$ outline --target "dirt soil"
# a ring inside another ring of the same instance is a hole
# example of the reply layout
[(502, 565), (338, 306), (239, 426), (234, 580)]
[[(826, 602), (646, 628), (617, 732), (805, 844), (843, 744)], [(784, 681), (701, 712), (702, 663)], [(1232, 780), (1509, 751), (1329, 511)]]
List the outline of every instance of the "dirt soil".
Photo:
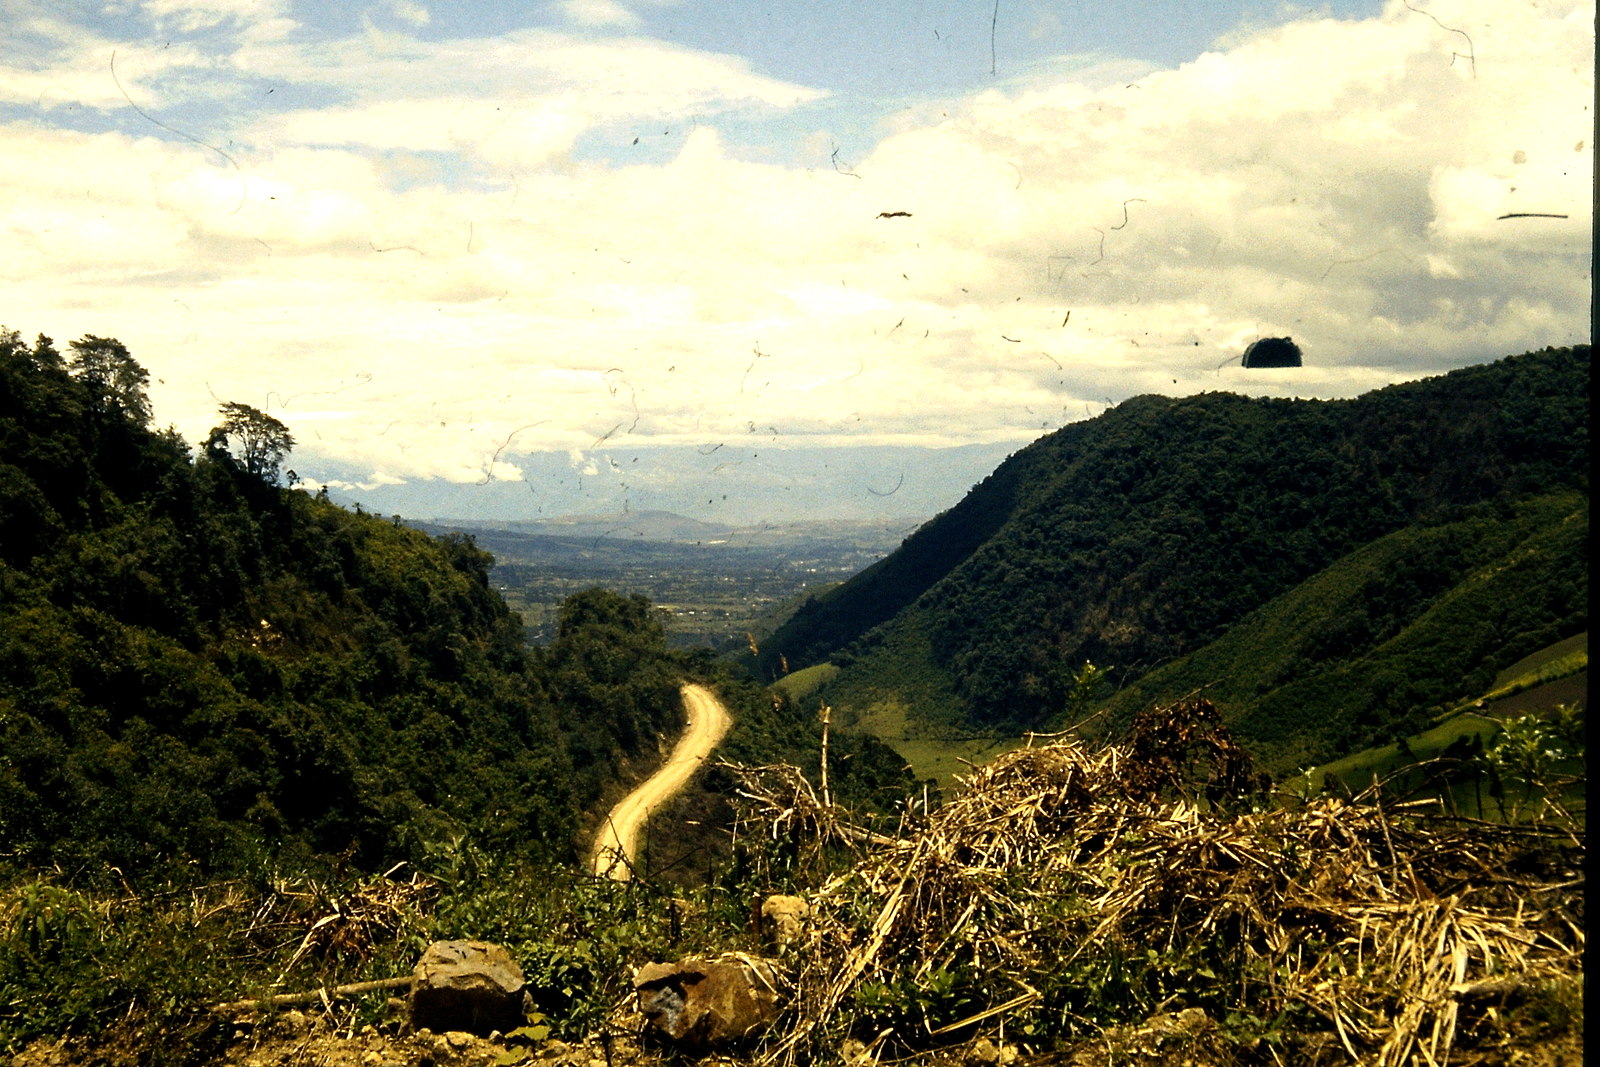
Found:
[(711, 691), (701, 686), (692, 684), (681, 687), (687, 715), (687, 727), (671, 756), (663, 767), (615, 806), (596, 836), (592, 864), (596, 874), (628, 881), (637, 858), (643, 826), (652, 813), (680, 792), (727, 733), (731, 725), (730, 713)]
[[(747, 1058), (715, 1056), (697, 1059), (642, 1045), (630, 1035), (571, 1044), (554, 1039), (531, 1043), (516, 1036), (482, 1038), (463, 1032), (402, 1034), (369, 1026), (353, 1034), (336, 1030), (319, 1017), (288, 1010), (261, 1027), (236, 1022), (227, 1047), (205, 1063), (207, 1067), (495, 1067), (522, 1064), (538, 1067), (736, 1067), (752, 1062)], [(1099, 1039), (1051, 1053), (1029, 1054), (984, 1036), (961, 1046), (909, 1059), (895, 1059), (849, 1039), (828, 1061), (848, 1067), (1032, 1067), (1251, 1067), (1290, 1062), (1300, 1067), (1341, 1067), (1351, 1062), (1333, 1034), (1303, 1036), (1291, 1047), (1274, 1050), (1246, 1048), (1223, 1040), (1206, 1014), (1190, 1008), (1110, 1031)], [(64, 1041), (36, 1043), (13, 1058), (9, 1067), (127, 1067), (175, 1062), (161, 1050)], [(1461, 1067), (1583, 1067), (1583, 1034), (1569, 1031), (1553, 1039), (1535, 1043), (1473, 1051), (1458, 1048), (1449, 1061)]]
[[(215, 1067), (488, 1067), (492, 1065), (525, 1064), (547, 1067), (629, 1067), (662, 1062), (660, 1054), (639, 1048), (630, 1038), (574, 1046), (554, 1039), (535, 1043), (496, 1034), (486, 1038), (463, 1032), (435, 1033), (425, 1030), (403, 1034), (368, 1026), (353, 1034), (326, 1027), (320, 1020), (297, 1011), (287, 1011), (262, 1027), (236, 1022), (228, 1047), (207, 1063)], [(117, 1067), (124, 1064), (168, 1062), (161, 1050), (118, 1048), (114, 1043), (91, 1046), (69, 1041), (35, 1043), (11, 1060), (11, 1067)]]

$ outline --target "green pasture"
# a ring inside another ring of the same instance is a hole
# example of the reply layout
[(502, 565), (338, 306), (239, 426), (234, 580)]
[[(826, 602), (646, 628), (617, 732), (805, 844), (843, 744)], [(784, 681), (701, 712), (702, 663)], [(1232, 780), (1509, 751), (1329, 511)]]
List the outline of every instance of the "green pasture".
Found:
[[(1312, 796), (1335, 781), (1356, 792), (1378, 781), (1388, 780), (1399, 791), (1438, 795), (1466, 815), (1490, 817), (1499, 807), (1488, 798), (1483, 774), (1464, 768), (1432, 775), (1417, 766), (1445, 758), (1480, 753), (1494, 744), (1506, 720), (1522, 715), (1556, 716), (1558, 707), (1585, 707), (1587, 694), (1587, 636), (1587, 631), (1541, 650), (1499, 673), (1485, 696), (1444, 713), (1431, 728), (1386, 745), (1370, 748), (1309, 770), (1281, 785), (1284, 795)], [(1582, 812), (1586, 793), (1582, 765), (1559, 768), (1580, 780), (1562, 790), (1563, 801), (1571, 811)], [(1500, 798), (1509, 804), (1527, 797)]]

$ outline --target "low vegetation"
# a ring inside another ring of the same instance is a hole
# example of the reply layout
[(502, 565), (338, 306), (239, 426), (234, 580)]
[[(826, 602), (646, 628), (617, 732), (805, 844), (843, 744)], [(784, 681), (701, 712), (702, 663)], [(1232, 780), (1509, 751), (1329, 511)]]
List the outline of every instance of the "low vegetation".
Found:
[[(1554, 998), (1569, 1012), (1582, 983), (1582, 843), (1565, 814), (1551, 808), (1526, 822), (1489, 827), (1452, 818), (1435, 804), (1398, 803), (1379, 792), (1279, 806), (1252, 801), (1252, 776), (1209, 705), (1200, 702), (1143, 716), (1126, 742), (1099, 748), (1070, 739), (1013, 752), (975, 772), (958, 798), (867, 849), (853, 865), (811, 889), (818, 911), (809, 943), (795, 955), (794, 1023), (766, 1054), (774, 1062), (803, 1062), (854, 1039), (890, 1057), (1002, 1032), (1020, 1047), (1040, 1049), (1151, 1036), (1148, 1020), (1167, 1012), (1179, 1052), (1208, 1063), (1446, 1063), (1455, 1048), (1471, 1060), (1517, 1037), (1505, 1008), (1511, 998)], [(784, 839), (795, 827), (808, 848), (865, 839), (786, 781), (751, 782), (755, 819)]]
[[(1484, 817), (1505, 816), (1506, 794), (1495, 784), (1499, 773), (1483, 761), (1485, 754), (1504, 746), (1504, 752), (1553, 753), (1549, 766), (1530, 764), (1511, 777), (1552, 783), (1561, 774), (1581, 780), (1583, 768), (1574, 759), (1586, 696), (1587, 632), (1532, 657), (1497, 678), (1492, 689), (1482, 697), (1441, 714), (1429, 728), (1387, 744), (1363, 750), (1284, 779), (1279, 788), (1298, 794), (1321, 792), (1331, 780), (1342, 783), (1344, 788), (1358, 790), (1382, 779), (1423, 789), (1431, 783), (1457, 812)], [(1566, 787), (1577, 810), (1582, 808), (1581, 787), (1575, 781)]]
[[(565, 866), (535, 865), (458, 840), (381, 877), (337, 870), (321, 877), (263, 872), (196, 885), (87, 890), (48, 874), (13, 882), (0, 896), (0, 1048), (18, 1049), (34, 1038), (77, 1037), (73, 1062), (101, 1062), (113, 1048), (128, 1062), (211, 1063), (231, 1041), (240, 1000), (404, 975), (428, 940), (471, 936), (506, 944), (524, 968), (541, 1021), (538, 1041), (638, 1032), (629, 976), (645, 961), (769, 949), (749, 924), (751, 903), (774, 891), (803, 894), (812, 908), (801, 942), (781, 951), (785, 1012), (778, 1028), (740, 1057), (762, 1065), (924, 1058), (980, 1040), (1035, 1055), (1110, 1055), (1071, 1063), (1192, 1062), (1205, 1065), (1509, 1063), (1531, 1046), (1582, 1047), (1584, 831), (1546, 781), (1521, 781), (1527, 803), (1516, 819), (1486, 821), (1455, 816), (1437, 801), (1405, 800), (1378, 789), (1275, 803), (1210, 704), (1196, 702), (1143, 715), (1116, 744), (1064, 738), (1014, 751), (975, 771), (951, 801), (929, 812), (905, 805), (892, 820), (859, 821), (849, 806), (829, 804), (793, 765), (722, 766), (737, 784), (739, 845), (708, 881), (685, 889), (649, 877), (618, 884)], [(382, 991), (310, 1003), (326, 1030), (353, 1035), (370, 1024), (391, 1033), (397, 1020)]]

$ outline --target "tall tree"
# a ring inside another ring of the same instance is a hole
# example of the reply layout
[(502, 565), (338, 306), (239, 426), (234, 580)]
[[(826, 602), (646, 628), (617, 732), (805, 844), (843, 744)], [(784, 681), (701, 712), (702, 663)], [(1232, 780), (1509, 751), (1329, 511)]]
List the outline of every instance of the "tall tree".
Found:
[(241, 464), (247, 472), (274, 486), (279, 483), (281, 465), (294, 446), (294, 440), (289, 430), (282, 422), (250, 406), (228, 401), (219, 408), (224, 421), (210, 432), (206, 444), (207, 452), (215, 456), (225, 455)]
[(91, 387), (99, 400), (142, 426), (148, 425), (152, 412), (146, 392), (148, 372), (134, 360), (129, 351), (119, 340), (91, 335), (70, 343), (69, 369), (74, 376)]

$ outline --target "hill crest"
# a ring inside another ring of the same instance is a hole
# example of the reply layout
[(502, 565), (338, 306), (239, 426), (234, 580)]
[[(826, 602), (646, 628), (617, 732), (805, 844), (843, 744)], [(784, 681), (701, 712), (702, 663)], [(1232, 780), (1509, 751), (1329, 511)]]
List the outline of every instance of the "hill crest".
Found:
[(844, 669), (823, 695), (851, 689), (852, 662), (897, 646), (902, 673), (911, 659), (932, 698), (929, 715), (952, 714), (981, 729), (1046, 724), (1066, 708), (1084, 662), (1104, 665), (1114, 686), (1123, 686), (1216, 640), (1251, 612), (1382, 536), (1557, 491), (1587, 494), (1589, 347), (1530, 353), (1341, 401), (1254, 399), (1221, 392), (1177, 399), (1145, 395), (1037, 441), (1002, 464), (960, 503), (922, 527), (898, 551), (837, 589), (806, 604), (762, 649), (768, 675), (830, 660)]

